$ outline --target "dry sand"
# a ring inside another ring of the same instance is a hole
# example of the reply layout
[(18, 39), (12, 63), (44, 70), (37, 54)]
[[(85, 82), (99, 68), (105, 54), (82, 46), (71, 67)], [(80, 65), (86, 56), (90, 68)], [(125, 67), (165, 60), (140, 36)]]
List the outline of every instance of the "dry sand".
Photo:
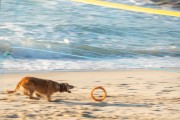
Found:
[[(109, 120), (113, 119), (122, 120), (180, 120), (180, 74), (179, 72), (155, 70), (122, 70), (120, 71), (106, 71), (84, 72), (56, 72), (32, 73), (10, 74), (1, 74), (0, 79), (0, 120), (33, 120), (86, 120)], [(55, 100), (55, 102), (48, 102), (43, 98), (40, 100), (30, 100), (25, 96), (19, 93), (12, 95), (8, 95), (3, 91), (14, 89), (17, 82), (25, 76), (30, 76), (37, 77), (54, 80), (60, 82), (67, 82), (77, 87), (70, 93), (57, 93), (52, 96), (52, 100)], [(93, 87), (101, 85), (106, 89), (108, 95), (106, 99), (102, 102), (97, 102), (93, 101), (90, 97), (90, 93)]]

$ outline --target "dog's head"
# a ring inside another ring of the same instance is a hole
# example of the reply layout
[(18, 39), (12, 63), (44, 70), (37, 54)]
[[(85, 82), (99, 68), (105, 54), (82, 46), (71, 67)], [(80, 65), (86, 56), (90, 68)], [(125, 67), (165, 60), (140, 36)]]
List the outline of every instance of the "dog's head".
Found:
[(59, 91), (62, 92), (66, 92), (71, 93), (70, 89), (73, 89), (75, 87), (71, 85), (70, 85), (67, 83), (61, 83), (59, 84), (60, 88)]

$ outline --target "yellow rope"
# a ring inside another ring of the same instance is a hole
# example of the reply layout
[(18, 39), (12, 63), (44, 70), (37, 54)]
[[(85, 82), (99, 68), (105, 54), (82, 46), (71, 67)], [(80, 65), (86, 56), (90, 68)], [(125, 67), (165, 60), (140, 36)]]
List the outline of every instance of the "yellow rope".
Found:
[(169, 16), (180, 17), (180, 12), (175, 11), (163, 10), (155, 9), (151, 8), (147, 8), (134, 6), (127, 5), (114, 3), (110, 2), (106, 2), (99, 0), (73, 0), (71, 1), (78, 2), (88, 4), (90, 4), (100, 6), (111, 8), (120, 9), (132, 11), (139, 12), (154, 14), (163, 15)]

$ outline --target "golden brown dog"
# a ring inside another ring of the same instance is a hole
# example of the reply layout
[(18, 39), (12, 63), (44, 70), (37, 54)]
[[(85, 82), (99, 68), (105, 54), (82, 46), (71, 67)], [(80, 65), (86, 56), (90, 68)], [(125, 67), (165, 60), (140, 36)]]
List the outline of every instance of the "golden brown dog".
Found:
[[(74, 88), (74, 86), (70, 85), (67, 83), (58, 83), (54, 81), (50, 80), (48, 80), (32, 77), (26, 77), (22, 79), (16, 86), (15, 90), (11, 91), (8, 91), (9, 94), (16, 92), (17, 90), (21, 90), (25, 95), (29, 96), (30, 99), (34, 99), (39, 100), (41, 96), (46, 97), (49, 102), (51, 101), (51, 95), (54, 93), (59, 91), (60, 92), (66, 92), (71, 93), (71, 91), (69, 90)], [(35, 93), (37, 97), (33, 97), (33, 93)]]

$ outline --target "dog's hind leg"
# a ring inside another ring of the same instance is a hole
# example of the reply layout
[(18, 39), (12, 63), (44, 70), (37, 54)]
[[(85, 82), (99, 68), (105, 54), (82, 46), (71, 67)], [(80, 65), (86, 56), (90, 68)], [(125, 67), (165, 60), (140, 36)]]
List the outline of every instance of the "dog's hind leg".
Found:
[(40, 99), (41, 97), (41, 95), (37, 93), (35, 93), (38, 98)]
[(28, 96), (29, 96), (29, 99), (33, 99), (38, 100), (40, 99), (36, 97), (33, 97), (33, 92), (34, 94), (35, 90), (34, 86), (33, 86), (30, 84), (27, 85), (26, 83), (24, 86), (23, 84), (24, 90), (24, 92), (23, 93)]
[(30, 90), (29, 98), (32, 99), (39, 100), (39, 98), (35, 97), (33, 97), (33, 95), (34, 91), (32, 90)]
[(30, 94), (29, 97), (30, 99), (34, 99), (33, 95), (34, 91), (32, 90), (30, 90)]
[(24, 95), (29, 96), (30, 94), (29, 89), (25, 88), (26, 87), (21, 87), (21, 90)]
[(29, 96), (30, 95), (28, 91), (23, 91), (23, 94), (27, 96)]

